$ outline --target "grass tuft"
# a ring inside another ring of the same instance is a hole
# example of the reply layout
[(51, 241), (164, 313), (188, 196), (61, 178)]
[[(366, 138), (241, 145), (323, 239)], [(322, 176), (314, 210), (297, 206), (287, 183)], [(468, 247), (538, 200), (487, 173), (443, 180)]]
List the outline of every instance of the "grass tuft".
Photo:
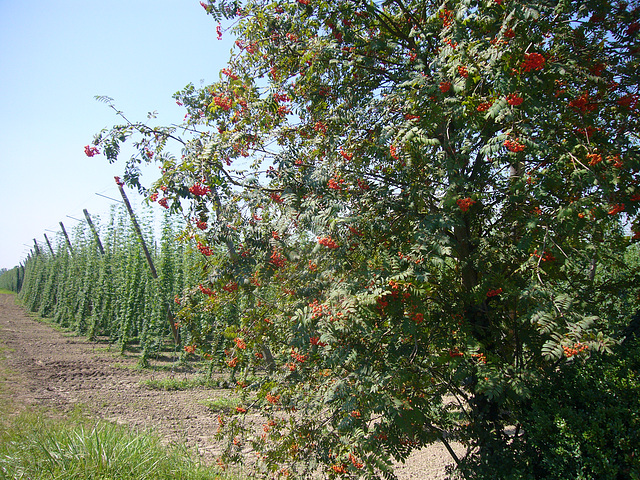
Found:
[(189, 379), (186, 378), (180, 379), (168, 377), (169, 378), (157, 379), (150, 379), (142, 381), (141, 385), (152, 390), (179, 391), (188, 390), (198, 388), (208, 388), (210, 389), (219, 388), (220, 382), (214, 379), (208, 379), (204, 377), (200, 377)]
[(168, 447), (162, 444), (160, 437), (150, 433), (133, 433), (125, 427), (101, 421), (92, 424), (88, 423), (43, 417), (32, 412), (24, 412), (9, 425), (0, 427), (0, 479), (47, 479), (68, 480), (81, 478), (91, 480), (143, 480), (147, 479), (220, 480), (224, 478), (217, 470), (205, 466), (194, 460), (187, 450), (178, 446)]
[(242, 404), (239, 398), (231, 396), (226, 396), (224, 397), (220, 397), (208, 399), (201, 402), (207, 408), (213, 412), (228, 412), (233, 411)]

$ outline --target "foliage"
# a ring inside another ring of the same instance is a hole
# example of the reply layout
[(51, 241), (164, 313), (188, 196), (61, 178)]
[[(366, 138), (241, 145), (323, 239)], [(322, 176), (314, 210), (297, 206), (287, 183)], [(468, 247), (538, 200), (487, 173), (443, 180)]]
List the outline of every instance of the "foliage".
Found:
[(511, 448), (488, 459), (473, 458), (467, 467), (469, 479), (494, 479), (498, 470), (504, 479), (564, 479), (621, 478), (640, 479), (640, 401), (637, 395), (640, 387), (640, 350), (637, 341), (615, 348), (614, 355), (595, 356), (586, 362), (582, 359), (572, 362), (532, 396), (523, 416), (522, 423)]
[[(139, 152), (127, 161), (127, 173), (145, 161), (160, 161), (164, 175), (147, 193), (150, 200), (190, 218), (185, 233), (202, 255), (201, 278), (181, 298), (180, 320), (193, 342), (187, 349), (215, 358), (222, 354), (230, 369), (263, 367), (269, 375), (238, 387), (257, 398), (220, 421), (228, 440), (225, 459), (239, 461), (247, 445), (258, 452), (258, 472), (304, 479), (320, 472), (329, 477), (392, 477), (391, 461), (405, 459), (411, 451), (431, 442), (458, 440), (469, 447), (461, 465), (493, 464), (521, 448), (506, 432), (530, 419), (533, 392), (550, 392), (561, 377), (580, 384), (580, 366), (613, 350), (638, 307), (638, 264), (625, 261), (639, 238), (638, 59), (639, 8), (636, 3), (599, 1), (448, 1), (413, 0), (328, 2), (247, 0), (202, 3), (208, 14), (228, 23), (237, 37), (234, 55), (216, 83), (202, 87), (188, 86), (175, 97), (188, 111), (183, 126), (162, 128), (127, 121), (95, 136), (94, 145), (114, 161), (122, 143), (133, 139)], [(264, 430), (256, 435), (244, 413), (264, 414)], [(169, 153), (173, 139), (181, 146), (180, 159)], [(527, 448), (536, 449), (534, 425)], [(136, 175), (125, 179), (144, 190)]]

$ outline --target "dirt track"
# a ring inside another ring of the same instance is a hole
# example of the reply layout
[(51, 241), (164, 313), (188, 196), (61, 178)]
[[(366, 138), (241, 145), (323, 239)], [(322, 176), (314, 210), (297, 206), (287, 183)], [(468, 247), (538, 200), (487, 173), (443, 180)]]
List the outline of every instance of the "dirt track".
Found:
[[(212, 460), (216, 455), (216, 444), (213, 435), (217, 427), (216, 415), (206, 408), (202, 401), (227, 394), (225, 390), (195, 389), (184, 391), (168, 391), (152, 390), (141, 385), (142, 381), (172, 375), (178, 378), (193, 378), (198, 372), (163, 372), (135, 369), (137, 357), (119, 355), (116, 348), (109, 349), (108, 345), (89, 342), (83, 338), (62, 333), (28, 316), (22, 308), (16, 304), (14, 295), (0, 294), (0, 344), (6, 347), (5, 354), (9, 368), (13, 371), (9, 388), (12, 402), (21, 405), (38, 405), (67, 411), (78, 405), (83, 406), (89, 413), (108, 420), (138, 428), (150, 428), (157, 431), (170, 441), (184, 443), (190, 447), (196, 447), (205, 460)], [(401, 480), (445, 479), (445, 466), (451, 459), (442, 445), (435, 445), (412, 455), (404, 465), (399, 465), (395, 472)]]

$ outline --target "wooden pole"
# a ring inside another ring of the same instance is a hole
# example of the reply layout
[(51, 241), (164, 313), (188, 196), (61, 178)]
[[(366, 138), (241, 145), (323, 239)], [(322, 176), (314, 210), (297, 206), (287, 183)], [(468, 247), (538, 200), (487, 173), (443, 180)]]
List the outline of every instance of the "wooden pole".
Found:
[(66, 243), (70, 252), (71, 255), (73, 255), (73, 249), (68, 235), (64, 226), (62, 222), (59, 222), (60, 225), (63, 233), (66, 240)]
[(34, 243), (36, 254), (36, 255), (40, 255), (40, 251), (36, 240), (34, 237)]
[(137, 234), (153, 278), (157, 280), (158, 276), (150, 254), (138, 223), (132, 208), (124, 190), (123, 186), (116, 180), (120, 192), (132, 221), (133, 227)]
[(48, 246), (49, 249), (52, 255), (52, 256), (56, 256), (55, 255), (49, 240), (46, 234), (44, 234), (44, 237)]
[(104, 249), (99, 237), (96, 229), (87, 210), (88, 209), (83, 209), (83, 212), (88, 223), (96, 239), (98, 247), (102, 255), (104, 255)]
[[(124, 190), (122, 182), (116, 176), (116, 183), (132, 221), (133, 226), (138, 236), (149, 267), (151, 271), (151, 274), (154, 279), (158, 278), (157, 272), (154, 265), (150, 254), (133, 210)], [(175, 324), (175, 320), (169, 305), (167, 307), (167, 317), (169, 321), (175, 344), (179, 345), (180, 341), (178, 332)]]

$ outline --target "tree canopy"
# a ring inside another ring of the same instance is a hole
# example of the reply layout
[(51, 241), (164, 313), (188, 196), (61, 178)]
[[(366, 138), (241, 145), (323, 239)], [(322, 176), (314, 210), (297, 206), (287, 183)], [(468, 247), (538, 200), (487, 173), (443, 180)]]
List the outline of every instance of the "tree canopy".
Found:
[[(638, 306), (638, 261), (640, 187), (638, 54), (639, 10), (637, 2), (609, 1), (422, 0), (284, 1), (201, 2), (222, 35), (234, 34), (236, 47), (218, 82), (200, 87), (189, 85), (175, 96), (188, 112), (182, 124), (162, 128), (126, 121), (97, 135), (93, 145), (115, 161), (122, 143), (133, 138), (139, 151), (127, 161), (126, 183), (139, 186), (137, 164), (160, 161), (163, 177), (147, 191), (149, 198), (191, 220), (185, 235), (203, 254), (202, 282), (180, 298), (182, 337), (189, 351), (224, 360), (230, 367), (263, 368), (266, 373), (249, 382), (238, 381), (247, 403), (219, 421), (229, 443), (223, 461), (240, 459), (248, 445), (258, 453), (257, 469), (267, 475), (309, 476), (320, 471), (333, 478), (392, 476), (391, 463), (428, 443), (458, 441), (467, 446), (467, 455), (453, 455), (462, 473), (498, 465), (531, 474), (537, 468), (535, 455), (517, 457), (526, 450), (532, 393), (556, 383), (560, 371), (610, 352), (630, 331), (625, 330)], [(264, 429), (254, 433), (249, 414), (265, 415)], [(177, 157), (171, 147), (176, 141), (183, 151)]]

